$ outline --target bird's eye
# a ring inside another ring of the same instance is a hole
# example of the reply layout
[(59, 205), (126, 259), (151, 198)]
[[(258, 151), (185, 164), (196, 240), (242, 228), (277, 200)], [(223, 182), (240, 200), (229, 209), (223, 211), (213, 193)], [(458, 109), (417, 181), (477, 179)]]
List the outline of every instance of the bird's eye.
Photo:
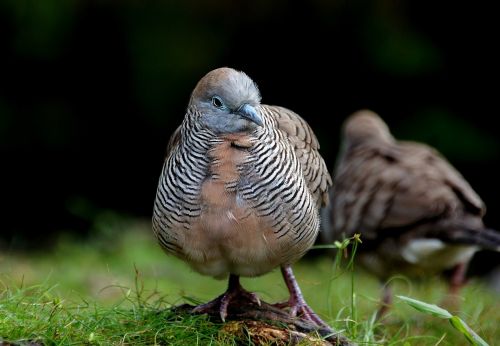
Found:
[(222, 101), (218, 96), (213, 96), (211, 102), (212, 100), (212, 105), (217, 108), (223, 108), (224, 105)]

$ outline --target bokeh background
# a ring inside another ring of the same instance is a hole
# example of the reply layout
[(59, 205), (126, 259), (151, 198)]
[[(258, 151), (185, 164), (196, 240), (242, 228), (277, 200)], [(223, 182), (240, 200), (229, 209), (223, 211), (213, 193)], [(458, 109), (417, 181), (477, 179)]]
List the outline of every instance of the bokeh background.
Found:
[(320, 140), (322, 153), (329, 167), (333, 168), (338, 148), (340, 125), (347, 115), (361, 108), (369, 108), (382, 115), (398, 138), (423, 141), (435, 146), (461, 171), (488, 206), (486, 225), (500, 230), (499, 176), (500, 138), (498, 134), (499, 66), (497, 14), (492, 4), (466, 2), (352, 1), (317, 0), (307, 2), (273, 1), (116, 1), (46, 0), (42, 1), (2, 0), (0, 6), (0, 249), (44, 249), (60, 232), (71, 232), (85, 237), (101, 211), (112, 211), (143, 219), (150, 218), (158, 179), (169, 135), (180, 124), (191, 92), (197, 81), (212, 68), (230, 66), (244, 71), (259, 85), (264, 103), (284, 106), (301, 114), (310, 124)]

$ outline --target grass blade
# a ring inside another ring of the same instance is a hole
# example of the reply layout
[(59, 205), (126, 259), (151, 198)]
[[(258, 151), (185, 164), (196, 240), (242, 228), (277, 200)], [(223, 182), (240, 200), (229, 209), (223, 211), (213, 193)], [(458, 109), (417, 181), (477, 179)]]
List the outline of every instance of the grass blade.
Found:
[(404, 301), (411, 306), (417, 310), (434, 316), (439, 318), (448, 319), (452, 318), (452, 315), (446, 310), (436, 305), (427, 303), (411, 298), (404, 296), (397, 295), (398, 298)]
[(440, 318), (444, 319), (448, 319), (453, 327), (463, 334), (470, 344), (477, 346), (490, 346), (476, 333), (461, 319), (457, 316), (452, 315), (451, 313), (444, 309), (436, 305), (427, 303), (411, 298), (404, 296), (396, 296), (417, 310), (431, 315)]
[(450, 319), (450, 323), (452, 324), (454, 328), (460, 331), (467, 339), (472, 345), (483, 346), (488, 346), (488, 344), (477, 334), (461, 319), (457, 316), (452, 316)]

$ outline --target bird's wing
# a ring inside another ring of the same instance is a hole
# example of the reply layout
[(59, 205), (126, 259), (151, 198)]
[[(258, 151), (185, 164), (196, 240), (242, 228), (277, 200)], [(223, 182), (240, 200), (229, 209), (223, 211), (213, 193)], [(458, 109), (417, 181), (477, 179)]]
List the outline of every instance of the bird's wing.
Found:
[(438, 151), (424, 144), (411, 142), (405, 142), (401, 141), (400, 144), (403, 147), (416, 148), (422, 151), (425, 162), (438, 172), (442, 178), (443, 182), (451, 188), (467, 210), (469, 213), (483, 217), (486, 211), (486, 207), (483, 201), (466, 180)]
[(328, 203), (328, 190), (332, 184), (332, 180), (325, 163), (319, 152), (320, 145), (313, 131), (306, 121), (297, 114), (292, 111), (282, 107), (276, 106), (263, 106), (276, 120), (279, 128), (285, 135), (294, 148), (296, 154), (302, 165), (304, 177), (308, 187), (319, 207)]
[(402, 145), (382, 143), (378, 145), (372, 143), (348, 151), (339, 163), (336, 172), (336, 183), (332, 192), (336, 211), (332, 220), (337, 230), (341, 229), (346, 233), (361, 232), (368, 236), (378, 236), (387, 229), (408, 230), (447, 215), (453, 217), (453, 213), (463, 213), (464, 209), (473, 209), (477, 212), (482, 211), (480, 199), (455, 169), (433, 150), (425, 145), (410, 143)]

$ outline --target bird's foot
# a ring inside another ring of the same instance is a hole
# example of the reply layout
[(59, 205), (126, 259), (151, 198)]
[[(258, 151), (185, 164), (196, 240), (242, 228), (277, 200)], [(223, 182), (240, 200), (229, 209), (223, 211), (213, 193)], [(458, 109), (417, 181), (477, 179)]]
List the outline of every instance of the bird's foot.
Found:
[(274, 306), (281, 309), (289, 308), (289, 315), (293, 318), (298, 317), (329, 333), (333, 332), (332, 328), (321, 319), (308, 305), (304, 299), (300, 289), (297, 283), (290, 265), (281, 267), (282, 274), (291, 296), (287, 302), (275, 304)]
[(261, 302), (258, 296), (254, 293), (247, 291), (237, 282), (232, 283), (230, 278), (230, 283), (228, 288), (225, 293), (221, 295), (213, 300), (204, 304), (199, 305), (193, 308), (192, 312), (196, 313), (205, 314), (213, 314), (213, 312), (218, 310), (218, 313), (223, 323), (228, 314), (228, 308), (230, 304), (239, 305), (248, 304), (249, 302), (260, 306)]
[(291, 298), (289, 301), (273, 304), (274, 307), (281, 309), (289, 308), (289, 315), (294, 318), (297, 317), (321, 328), (333, 331), (330, 326), (323, 321), (307, 304), (303, 299), (298, 300)]

